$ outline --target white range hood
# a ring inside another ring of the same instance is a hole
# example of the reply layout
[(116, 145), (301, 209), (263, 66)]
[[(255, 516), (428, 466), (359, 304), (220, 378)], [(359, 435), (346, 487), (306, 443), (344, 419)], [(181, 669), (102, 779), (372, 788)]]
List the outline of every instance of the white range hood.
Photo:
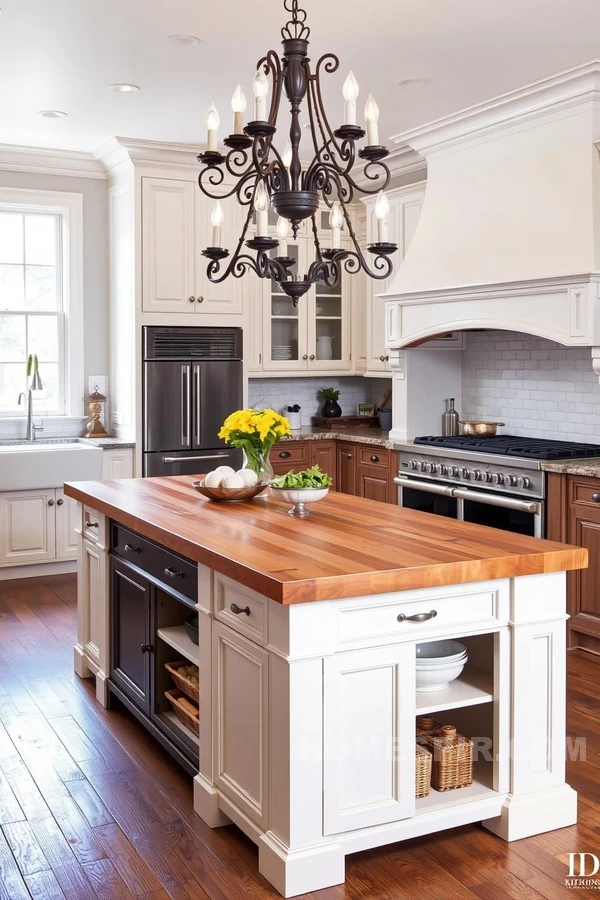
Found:
[(591, 346), (594, 368), (600, 372), (600, 156), (595, 142), (600, 141), (600, 61), (591, 62), (392, 138), (400, 146), (408, 145), (426, 158), (428, 174), (426, 194), (421, 218), (408, 252), (386, 294), (386, 344), (391, 351), (414, 345), (445, 332), (473, 328), (509, 329), (530, 333), (568, 345)]

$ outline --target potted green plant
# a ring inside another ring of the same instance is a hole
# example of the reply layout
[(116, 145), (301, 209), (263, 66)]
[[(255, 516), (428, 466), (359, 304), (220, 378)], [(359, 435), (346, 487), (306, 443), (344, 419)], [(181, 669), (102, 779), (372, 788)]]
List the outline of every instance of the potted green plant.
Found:
[(340, 394), (339, 390), (332, 388), (325, 388), (320, 390), (318, 396), (323, 402), (321, 413), (322, 417), (333, 418), (340, 417), (342, 413), (341, 408), (337, 401)]

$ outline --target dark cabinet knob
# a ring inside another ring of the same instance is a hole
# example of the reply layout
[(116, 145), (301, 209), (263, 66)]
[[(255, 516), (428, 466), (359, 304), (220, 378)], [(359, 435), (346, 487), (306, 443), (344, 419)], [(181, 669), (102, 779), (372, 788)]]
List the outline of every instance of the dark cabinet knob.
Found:
[(54, 505), (54, 500), (49, 500), (48, 502), (48, 506), (51, 507), (55, 506)]
[(197, 303), (202, 303), (204, 301), (204, 297), (202, 296), (197, 297)]
[(188, 299), (188, 300), (190, 303), (194, 303), (196, 298), (194, 297), (196, 296), (190, 296)]
[(352, 455), (351, 453), (347, 453), (346, 456), (346, 458), (350, 460), (351, 458), (352, 460)]
[(316, 358), (317, 357), (313, 354), (311, 354), (309, 358), (311, 360), (309, 361), (314, 361)]
[(376, 455), (371, 455), (370, 460), (371, 462), (375, 463), (379, 462), (379, 457)]
[(302, 359), (306, 361), (307, 359), (308, 361), (308, 354), (304, 354), (302, 358)]
[(389, 361), (389, 356), (387, 355), (381, 355), (380, 357), (380, 361), (385, 362)]
[(64, 500), (63, 499), (59, 499), (58, 498), (57, 503), (58, 506), (62, 506), (64, 504)]
[(283, 459), (286, 459), (290, 457), (291, 455), (292, 454), (288, 451), (282, 451), (279, 453), (279, 457)]
[(124, 550), (127, 552), (139, 553), (140, 552), (140, 548), (132, 545), (128, 543), (127, 542), (124, 546)]
[(250, 615), (250, 609), (248, 605), (244, 608), (239, 607), (237, 604), (233, 603), (230, 605), (230, 609), (233, 614), (238, 615), (243, 614), (249, 617)]
[(153, 652), (153, 646), (150, 644), (142, 644), (141, 647), (141, 652), (144, 654), (149, 652)]
[(180, 578), (184, 577), (184, 572), (178, 572), (170, 567), (166, 567), (164, 571), (165, 576), (172, 578)]
[(593, 502), (600, 503), (600, 493), (594, 493), (592, 496), (592, 498)]

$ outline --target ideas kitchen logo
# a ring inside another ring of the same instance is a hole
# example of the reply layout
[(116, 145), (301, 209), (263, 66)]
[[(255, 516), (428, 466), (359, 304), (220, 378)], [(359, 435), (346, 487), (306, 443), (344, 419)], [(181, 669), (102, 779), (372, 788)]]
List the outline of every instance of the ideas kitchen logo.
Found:
[(596, 877), (600, 871), (600, 859), (596, 854), (589, 852), (567, 853), (569, 871), (565, 883), (565, 887), (569, 889), (593, 889), (600, 890), (600, 877)]

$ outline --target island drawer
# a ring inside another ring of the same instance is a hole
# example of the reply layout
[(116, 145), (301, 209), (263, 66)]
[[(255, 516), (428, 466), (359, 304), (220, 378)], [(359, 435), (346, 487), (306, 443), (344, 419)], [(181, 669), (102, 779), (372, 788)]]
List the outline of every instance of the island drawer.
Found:
[(489, 588), (479, 585), (476, 591), (463, 587), (458, 591), (450, 589), (432, 589), (427, 598), (422, 598), (423, 591), (418, 592), (421, 596), (413, 601), (408, 596), (396, 602), (366, 601), (359, 607), (353, 606), (350, 601), (342, 602), (338, 609), (338, 642), (340, 646), (358, 645), (375, 640), (394, 641), (416, 638), (422, 640), (453, 629), (493, 627), (506, 624), (509, 604), (508, 588), (504, 582), (491, 582)]
[(111, 549), (113, 553), (126, 560), (164, 584), (170, 589), (192, 600), (197, 602), (198, 588), (198, 573), (197, 564), (170, 551), (118, 524), (112, 522), (111, 533)]
[(100, 543), (102, 536), (104, 518), (102, 514), (85, 506), (83, 509), (83, 533), (85, 538), (95, 543)]
[(216, 618), (255, 642), (265, 646), (268, 642), (268, 617), (267, 598), (217, 573), (215, 577), (215, 612)]

